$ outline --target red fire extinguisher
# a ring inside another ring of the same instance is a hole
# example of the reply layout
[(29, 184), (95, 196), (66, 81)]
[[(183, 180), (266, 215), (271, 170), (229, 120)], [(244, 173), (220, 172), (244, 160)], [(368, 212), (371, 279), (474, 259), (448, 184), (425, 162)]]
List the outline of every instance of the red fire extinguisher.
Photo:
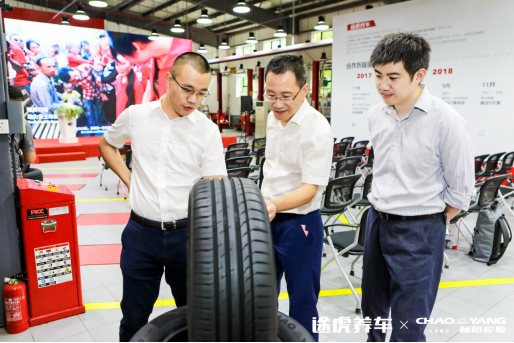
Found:
[(4, 286), (3, 291), (7, 333), (12, 334), (20, 333), (26, 331), (29, 327), (29, 319), (26, 286), (24, 282), (13, 279), (5, 279), (10, 281)]

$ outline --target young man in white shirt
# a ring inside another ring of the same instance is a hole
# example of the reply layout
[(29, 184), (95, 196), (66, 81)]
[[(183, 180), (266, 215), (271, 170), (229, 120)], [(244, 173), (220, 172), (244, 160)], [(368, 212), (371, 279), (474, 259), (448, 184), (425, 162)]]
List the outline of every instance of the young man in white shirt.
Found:
[[(129, 188), (130, 194), (131, 217), (122, 235), (122, 251), (120, 264), (123, 275), (123, 298), (121, 304), (123, 315), (120, 327), (120, 341), (128, 341), (147, 322), (159, 293), (160, 284), (164, 268), (166, 282), (170, 285), (177, 307), (185, 306), (187, 298), (186, 279), (186, 244), (188, 199), (191, 188), (201, 178), (219, 178), (227, 175), (224, 158), (222, 140), (217, 126), (204, 115), (196, 109), (203, 99), (209, 95), (210, 67), (206, 59), (198, 54), (190, 52), (181, 55), (176, 59), (170, 73), (166, 74), (167, 92), (160, 100), (130, 107), (122, 113), (100, 141), (99, 148), (106, 163)], [(127, 140), (131, 140), (132, 152), (132, 174), (117, 152)]]
[(319, 294), (323, 238), (323, 226), (320, 210), (323, 192), (329, 180), (333, 151), (333, 135), (330, 125), (325, 117), (309, 105), (306, 99), (309, 86), (306, 82), (307, 72), (303, 60), (297, 55), (284, 54), (272, 58), (266, 66), (265, 74), (266, 88), (264, 97), (270, 104), (272, 111), (268, 116), (266, 149), (262, 189), (271, 223), (275, 253), (278, 291), (283, 274), (285, 274), (290, 302), (289, 315), (300, 323), (318, 339), (318, 334), (313, 332), (312, 321), (319, 316), (316, 307)]
[(366, 238), (363, 261), (362, 300), (363, 316), (372, 318), (372, 329), (368, 334), (368, 341), (385, 341), (387, 322), (390, 312), (392, 329), (391, 341), (426, 341), (424, 333), (426, 325), (419, 323), (418, 318), (429, 318), (435, 302), (442, 270), (445, 242), (446, 224), (461, 210), (467, 210), (474, 192), (474, 159), (472, 144), (463, 118), (447, 103), (431, 95), (426, 86), (420, 84), (426, 76), (431, 51), (429, 43), (419, 35), (407, 33), (394, 33), (383, 38), (376, 46), (369, 62), (374, 67), (376, 88), (384, 101), (371, 109), (368, 122), (374, 150), (374, 159), (372, 192), (367, 196), (372, 205), (367, 219)]

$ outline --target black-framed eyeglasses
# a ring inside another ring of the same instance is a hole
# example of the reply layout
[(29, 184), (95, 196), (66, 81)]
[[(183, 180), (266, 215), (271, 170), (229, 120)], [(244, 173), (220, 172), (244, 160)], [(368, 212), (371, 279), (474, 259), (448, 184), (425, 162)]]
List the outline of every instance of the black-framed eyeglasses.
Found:
[(179, 86), (184, 94), (190, 96), (197, 94), (196, 95), (198, 99), (203, 99), (210, 95), (210, 93), (207, 89), (207, 91), (203, 91), (197, 92), (190, 88), (182, 86), (176, 79), (172, 73), (171, 75), (173, 79)]
[(284, 97), (278, 98), (274, 96), (269, 96), (271, 95), (266, 94), (266, 88), (264, 91), (264, 98), (265, 98), (267, 102), (274, 103), (272, 102), (280, 101), (284, 104), (291, 104), (296, 98), (302, 89), (304, 87), (302, 86), (295, 96), (291, 97)]

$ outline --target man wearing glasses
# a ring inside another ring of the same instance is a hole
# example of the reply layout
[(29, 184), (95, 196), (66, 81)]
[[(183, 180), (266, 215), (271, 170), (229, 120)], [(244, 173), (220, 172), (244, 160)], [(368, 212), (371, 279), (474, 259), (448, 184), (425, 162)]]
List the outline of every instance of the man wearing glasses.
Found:
[(290, 302), (289, 315), (300, 323), (318, 339), (318, 334), (313, 332), (313, 319), (318, 317), (316, 306), (320, 289), (320, 280), (323, 238), (323, 224), (321, 219), (320, 206), (323, 192), (329, 180), (333, 151), (333, 135), (330, 125), (323, 115), (310, 106), (306, 98), (309, 86), (306, 82), (307, 71), (303, 60), (297, 55), (284, 54), (272, 58), (266, 66), (265, 74), (266, 88), (264, 97), (270, 104), (272, 111), (268, 117), (267, 136), (262, 192), (265, 199), (271, 224), (275, 254), (278, 291), (284, 273)]
[[(198, 54), (190, 52), (180, 55), (175, 61), (170, 73), (166, 74), (167, 92), (160, 100), (130, 107), (120, 115), (101, 140), (99, 146), (102, 155), (108, 166), (116, 173), (129, 189), (131, 212), (130, 219), (122, 234), (122, 249), (120, 266), (123, 274), (123, 298), (121, 304), (123, 315), (120, 327), (120, 341), (128, 341), (147, 322), (159, 293), (160, 284), (164, 268), (166, 282), (170, 285), (177, 307), (186, 306), (186, 233), (189, 193), (193, 185), (202, 177), (212, 179), (227, 176), (221, 137), (216, 125), (196, 109), (204, 98), (209, 95), (210, 67), (206, 59)], [(131, 174), (117, 151), (130, 139), (133, 155)]]

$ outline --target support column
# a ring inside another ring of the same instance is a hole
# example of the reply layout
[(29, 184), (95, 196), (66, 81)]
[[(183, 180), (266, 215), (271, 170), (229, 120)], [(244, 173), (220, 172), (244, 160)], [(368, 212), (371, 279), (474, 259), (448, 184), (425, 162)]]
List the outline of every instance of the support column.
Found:
[(264, 68), (259, 68), (258, 71), (258, 100), (260, 101), (264, 101)]
[[(247, 95), (251, 97), (252, 97), (253, 93), (253, 69), (247, 69), (248, 84), (247, 87)], [(250, 113), (247, 113), (246, 118), (246, 124), (247, 136), (253, 136), (253, 133), (251, 128), (250, 117)]]
[(312, 105), (315, 109), (319, 111), (319, 82), (320, 62), (318, 61), (313, 61), (312, 68), (313, 75), (312, 84)]
[(220, 120), (222, 113), (222, 98), (223, 94), (222, 89), (222, 73), (218, 72), (217, 75), (217, 98), (218, 102), (217, 119), (217, 124), (220, 131), (221, 132), (223, 131), (220, 127)]

